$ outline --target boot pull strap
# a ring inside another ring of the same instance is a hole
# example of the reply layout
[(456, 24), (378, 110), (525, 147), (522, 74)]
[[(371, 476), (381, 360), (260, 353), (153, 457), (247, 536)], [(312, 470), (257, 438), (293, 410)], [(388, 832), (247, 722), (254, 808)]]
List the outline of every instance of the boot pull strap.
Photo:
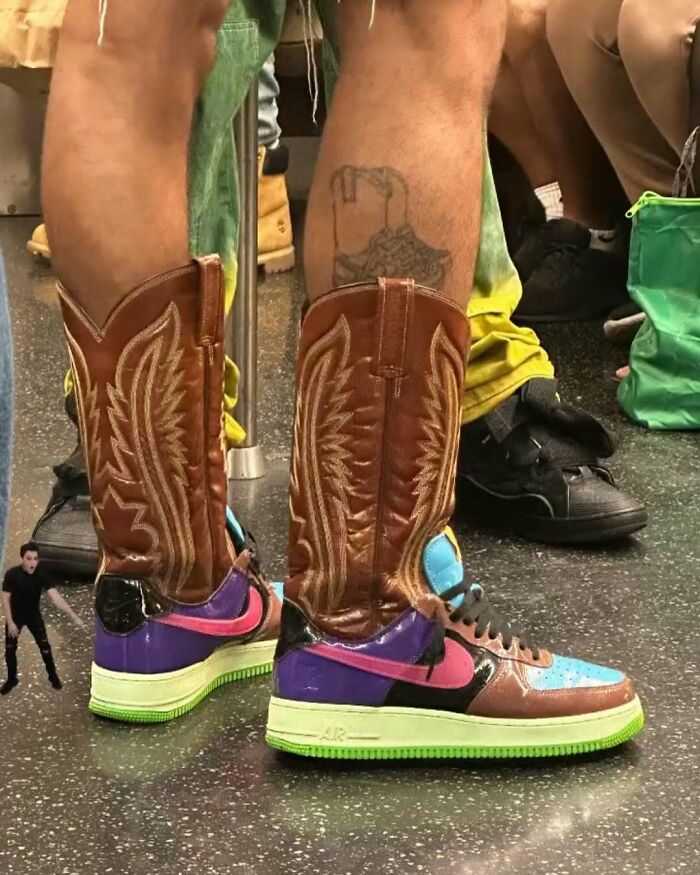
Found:
[(406, 363), (407, 339), (412, 314), (415, 285), (414, 279), (396, 279), (383, 277), (378, 279), (379, 291), (379, 300), (376, 318), (375, 345), (372, 366), (372, 374), (387, 379), (397, 379), (407, 376)]
[(197, 259), (200, 273), (201, 302), (199, 340), (201, 345), (217, 344), (223, 341), (223, 324), (220, 317), (223, 305), (222, 278), (221, 264), (218, 256), (211, 255)]

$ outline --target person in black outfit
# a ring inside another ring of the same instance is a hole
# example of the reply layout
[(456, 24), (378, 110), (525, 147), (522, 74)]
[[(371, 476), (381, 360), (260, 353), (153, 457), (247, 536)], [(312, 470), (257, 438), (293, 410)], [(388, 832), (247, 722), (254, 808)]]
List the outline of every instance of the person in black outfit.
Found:
[(33, 636), (42, 656), (50, 682), (55, 689), (61, 689), (62, 684), (57, 672), (40, 609), (41, 593), (46, 592), (52, 602), (78, 625), (85, 629), (83, 622), (72, 610), (39, 566), (39, 554), (36, 544), (29, 542), (20, 548), (22, 563), (6, 572), (2, 587), (2, 599), (5, 618), (5, 656), (7, 667), (7, 679), (0, 689), (0, 695), (7, 695), (18, 683), (16, 654), (19, 635), (25, 626)]

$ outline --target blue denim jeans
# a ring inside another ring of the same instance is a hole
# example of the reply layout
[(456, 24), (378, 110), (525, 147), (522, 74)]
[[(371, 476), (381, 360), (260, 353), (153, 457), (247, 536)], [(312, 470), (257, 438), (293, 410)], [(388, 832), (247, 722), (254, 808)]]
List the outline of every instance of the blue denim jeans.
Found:
[(10, 456), (12, 433), (12, 353), (9, 314), (7, 305), (6, 284), (2, 256), (0, 253), (0, 564), (3, 560), (6, 524), (7, 520), (11, 466)]
[(274, 55), (270, 55), (261, 68), (258, 84), (258, 141), (261, 146), (271, 147), (276, 145), (281, 135), (281, 130), (278, 123), (278, 107), (277, 100), (280, 90), (275, 74)]

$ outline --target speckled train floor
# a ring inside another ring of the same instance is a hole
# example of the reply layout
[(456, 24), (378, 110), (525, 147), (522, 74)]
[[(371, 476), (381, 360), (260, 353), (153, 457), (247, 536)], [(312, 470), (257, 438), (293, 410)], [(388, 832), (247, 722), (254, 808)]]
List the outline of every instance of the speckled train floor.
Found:
[[(633, 745), (606, 755), (538, 764), (364, 764), (311, 763), (275, 755), (262, 741), (270, 678), (259, 678), (218, 690), (201, 708), (171, 725), (133, 728), (101, 722), (86, 711), (91, 642), (52, 609), (45, 612), (65, 690), (57, 694), (47, 685), (32, 641), (25, 636), (20, 644), (21, 686), (0, 703), (0, 872), (10, 875), (84, 875), (95, 873), (245, 873), (251, 875), (502, 872), (517, 875), (700, 873), (698, 770), (700, 743), (697, 612), (700, 601), (700, 437), (646, 433), (625, 422), (617, 409), (610, 374), (621, 362), (617, 353), (604, 345), (594, 325), (548, 329), (544, 336), (557, 362), (565, 395), (603, 417), (622, 438), (615, 471), (624, 486), (648, 502), (652, 523), (640, 537), (609, 550), (572, 551), (543, 547), (457, 527), (474, 579), (488, 583), (538, 640), (566, 652), (618, 665), (634, 675), (647, 710), (648, 727)], [(47, 501), (52, 465), (71, 447), (61, 407), (61, 383), (66, 360), (49, 272), (23, 252), (31, 220), (0, 218), (0, 241), (8, 266), (18, 376), (15, 460), (8, 556), (13, 556)], [(299, 273), (274, 278), (261, 285), (261, 433), (268, 460), (268, 477), (237, 490), (236, 504), (264, 547), (266, 565), (275, 576), (284, 573), (286, 477), (292, 407), (292, 368), (301, 285)], [(67, 590), (68, 599), (87, 621), (91, 613), (90, 587)]]

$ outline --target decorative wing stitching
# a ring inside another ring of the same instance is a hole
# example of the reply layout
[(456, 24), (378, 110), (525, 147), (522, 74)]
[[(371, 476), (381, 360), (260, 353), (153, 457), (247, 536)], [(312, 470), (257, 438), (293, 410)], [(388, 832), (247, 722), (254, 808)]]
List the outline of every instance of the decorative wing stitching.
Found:
[(79, 412), (79, 427), (81, 434), (81, 442), (89, 462), (87, 466), (89, 479), (99, 470), (101, 462), (100, 413), (97, 401), (97, 387), (91, 383), (88, 366), (83, 351), (66, 326), (65, 328), (76, 393), (76, 400)]
[(307, 554), (307, 570), (300, 589), (314, 612), (332, 611), (342, 598), (347, 577), (346, 554), (349, 479), (350, 475), (348, 464), (352, 455), (351, 436), (345, 427), (353, 412), (347, 408), (351, 390), (349, 384), (351, 370), (348, 366), (350, 343), (350, 329), (345, 317), (341, 316), (333, 328), (313, 345), (305, 356), (299, 383), (296, 408), (294, 452), (291, 470), (290, 505), (291, 518), (299, 527), (297, 546)]
[[(156, 581), (167, 581), (169, 591), (179, 592), (190, 575), (195, 559), (187, 491), (188, 484), (183, 402), (185, 393), (181, 340), (181, 319), (177, 306), (172, 302), (161, 317), (133, 338), (121, 353), (117, 365), (114, 385), (107, 385), (108, 416), (112, 432), (110, 443), (113, 460), (107, 464), (106, 473), (112, 485), (109, 491), (115, 497), (119, 496), (119, 483), (140, 487), (144, 497), (142, 504), (119, 499), (119, 507), (136, 511), (131, 527), (146, 532), (150, 540)], [(167, 470), (163, 460), (168, 460)]]
[(426, 541), (447, 523), (452, 512), (454, 472), (456, 466), (460, 425), (460, 389), (463, 368), (462, 357), (440, 323), (433, 336), (430, 353), (430, 374), (427, 379), (428, 389), (421, 412), (423, 437), (419, 443), (420, 450), (417, 461), (419, 473), (413, 490), (416, 500), (411, 517), (414, 525), (406, 546), (398, 572), (398, 580), (408, 599), (414, 602), (423, 592), (422, 556)]

